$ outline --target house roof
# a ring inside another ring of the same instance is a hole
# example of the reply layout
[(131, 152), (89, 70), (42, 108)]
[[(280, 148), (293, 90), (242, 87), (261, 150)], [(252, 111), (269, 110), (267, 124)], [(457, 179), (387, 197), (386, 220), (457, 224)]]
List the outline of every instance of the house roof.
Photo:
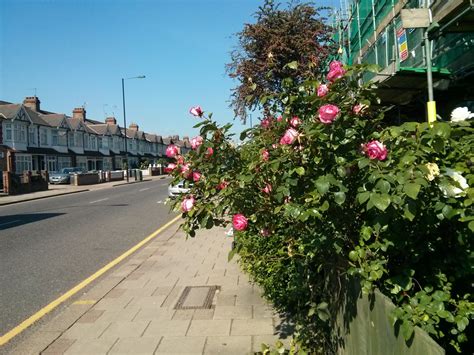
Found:
[(49, 126), (58, 128), (59, 127), (63, 124), (64, 121), (67, 126), (67, 128), (71, 128), (67, 119), (67, 116), (64, 114), (56, 114), (58, 113), (54, 114), (40, 115), (40, 118)]
[(42, 119), (38, 113), (22, 104), (5, 104), (0, 106), (0, 113), (4, 118), (9, 119), (14, 119), (18, 114), (21, 109), (23, 109), (31, 120), (35, 124), (48, 126), (49, 124)]
[(94, 131), (96, 133), (100, 135), (108, 135), (110, 134), (107, 123), (106, 125), (105, 123), (102, 124), (95, 124), (93, 125), (89, 124), (88, 127)]
[(145, 139), (150, 142), (158, 142), (157, 140), (158, 136), (154, 134), (145, 133)]
[(162, 138), (163, 143), (166, 145), (168, 145), (172, 143), (172, 141), (171, 137), (166, 137)]

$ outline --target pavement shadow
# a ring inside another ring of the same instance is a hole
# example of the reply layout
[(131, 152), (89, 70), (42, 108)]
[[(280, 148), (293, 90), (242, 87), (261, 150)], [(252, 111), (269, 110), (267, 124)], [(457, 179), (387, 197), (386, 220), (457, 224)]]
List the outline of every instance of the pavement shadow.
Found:
[(66, 214), (64, 213), (36, 213), (32, 214), (18, 214), (3, 216), (0, 217), (0, 230), (5, 230), (11, 228), (17, 227), (25, 224), (32, 223), (46, 219), (55, 217)]

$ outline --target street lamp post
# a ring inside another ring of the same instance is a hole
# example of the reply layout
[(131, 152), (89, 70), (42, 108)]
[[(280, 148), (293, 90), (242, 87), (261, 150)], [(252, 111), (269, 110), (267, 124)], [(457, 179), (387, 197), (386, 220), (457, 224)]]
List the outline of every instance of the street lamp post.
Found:
[(126, 114), (125, 105), (125, 95), (124, 82), (125, 80), (136, 79), (143, 79), (146, 77), (143, 75), (140, 76), (127, 78), (122, 78), (122, 92), (123, 106), (124, 126), (124, 130), (125, 138), (124, 136), (125, 146), (125, 156), (126, 160), (127, 176), (127, 182), (129, 182), (129, 164), (128, 155), (127, 134)]

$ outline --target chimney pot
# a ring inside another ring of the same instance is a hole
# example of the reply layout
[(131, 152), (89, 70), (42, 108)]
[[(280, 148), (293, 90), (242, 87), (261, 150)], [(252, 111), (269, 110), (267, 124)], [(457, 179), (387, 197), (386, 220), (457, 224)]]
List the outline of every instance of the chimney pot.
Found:
[(139, 128), (138, 124), (134, 123), (131, 123), (129, 127), (130, 130), (138, 131), (139, 129)]
[(117, 122), (115, 118), (116, 117), (107, 117), (105, 121), (105, 123), (109, 124), (113, 124), (116, 125), (117, 123)]
[(23, 105), (37, 112), (41, 111), (40, 110), (40, 101), (38, 97), (34, 96), (29, 96), (31, 97), (26, 97), (23, 102)]
[(73, 112), (73, 118), (77, 118), (84, 122), (86, 118), (86, 112), (85, 108), (81, 107), (77, 108), (74, 108), (72, 114)]

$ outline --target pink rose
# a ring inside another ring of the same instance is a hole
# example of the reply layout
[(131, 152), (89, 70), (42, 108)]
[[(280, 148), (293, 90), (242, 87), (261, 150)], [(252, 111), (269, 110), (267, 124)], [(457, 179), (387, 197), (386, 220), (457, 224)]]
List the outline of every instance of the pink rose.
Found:
[(195, 170), (192, 174), (192, 177), (194, 182), (198, 182), (201, 178), (201, 176), (202, 176), (200, 172), (196, 171)]
[(184, 157), (180, 155), (176, 156), (175, 158), (177, 162), (177, 164), (182, 165), (184, 164)]
[(190, 168), (189, 163), (184, 163), (186, 164), (182, 165), (180, 170), (181, 174), (186, 178), (189, 177), (189, 176), (191, 172), (190, 173)]
[(376, 140), (372, 140), (372, 141), (362, 145), (362, 149), (364, 152), (370, 159), (385, 160), (388, 152), (386, 147), (380, 142)]
[(222, 181), (222, 183), (221, 181), (217, 187), (218, 190), (222, 190), (226, 188), (227, 187), (229, 183), (226, 181)]
[(271, 125), (272, 121), (272, 118), (271, 117), (267, 117), (265, 118), (261, 121), (261, 125), (264, 129), (268, 129)]
[(212, 147), (208, 147), (207, 150), (206, 156), (209, 157), (213, 155), (214, 153), (214, 151)]
[(193, 208), (195, 204), (195, 200), (193, 196), (192, 195), (188, 197), (187, 197), (183, 200), (181, 204), (181, 208), (182, 212), (189, 212)]
[(203, 137), (199, 136), (195, 136), (197, 137), (192, 138), (190, 144), (191, 142), (191, 145), (192, 149), (196, 150), (203, 142)]
[(291, 145), (296, 139), (299, 135), (298, 131), (297, 131), (293, 128), (289, 128), (280, 139), (280, 144), (282, 144)]
[(168, 173), (172, 172), (176, 167), (176, 164), (172, 163), (171, 163), (163, 170), (167, 173)]
[(283, 119), (284, 118), (280, 115), (277, 119), (277, 122), (281, 122)]
[(323, 97), (327, 94), (329, 90), (327, 85), (323, 84), (320, 84), (317, 90), (317, 96), (319, 97)]
[(338, 115), (340, 111), (338, 107), (334, 105), (330, 104), (326, 104), (326, 105), (321, 106), (318, 112), (319, 112), (319, 119), (322, 123), (326, 124), (330, 124), (335, 120)]
[(329, 66), (331, 71), (332, 70), (338, 69), (343, 67), (343, 64), (339, 61), (334, 60), (336, 61), (332, 61)]
[(356, 104), (353, 108), (353, 112), (355, 115), (359, 115), (363, 113), (367, 107), (367, 105), (363, 104)]
[(176, 156), (179, 152), (179, 150), (177, 146), (173, 144), (171, 144), (167, 147), (166, 151), (166, 155), (167, 157), (172, 158)]
[(296, 116), (295, 116), (291, 118), (289, 122), (292, 127), (296, 128), (301, 124), (301, 120)]
[(203, 113), (203, 111), (200, 106), (194, 106), (189, 109), (190, 114), (191, 114), (196, 117), (202, 117)]
[(262, 158), (264, 161), (268, 161), (269, 159), (269, 153), (267, 149), (265, 149), (262, 153)]
[(235, 214), (233, 217), (233, 225), (234, 229), (239, 230), (237, 231), (242, 231), (246, 229), (248, 225), (248, 221), (246, 217), (242, 214)]
[(272, 187), (268, 182), (262, 190), (262, 192), (267, 193), (265, 194), (270, 194), (272, 190)]
[(334, 61), (330, 63), (330, 70), (327, 76), (327, 79), (332, 82), (342, 77), (346, 72), (343, 67), (341, 62), (336, 61)]

